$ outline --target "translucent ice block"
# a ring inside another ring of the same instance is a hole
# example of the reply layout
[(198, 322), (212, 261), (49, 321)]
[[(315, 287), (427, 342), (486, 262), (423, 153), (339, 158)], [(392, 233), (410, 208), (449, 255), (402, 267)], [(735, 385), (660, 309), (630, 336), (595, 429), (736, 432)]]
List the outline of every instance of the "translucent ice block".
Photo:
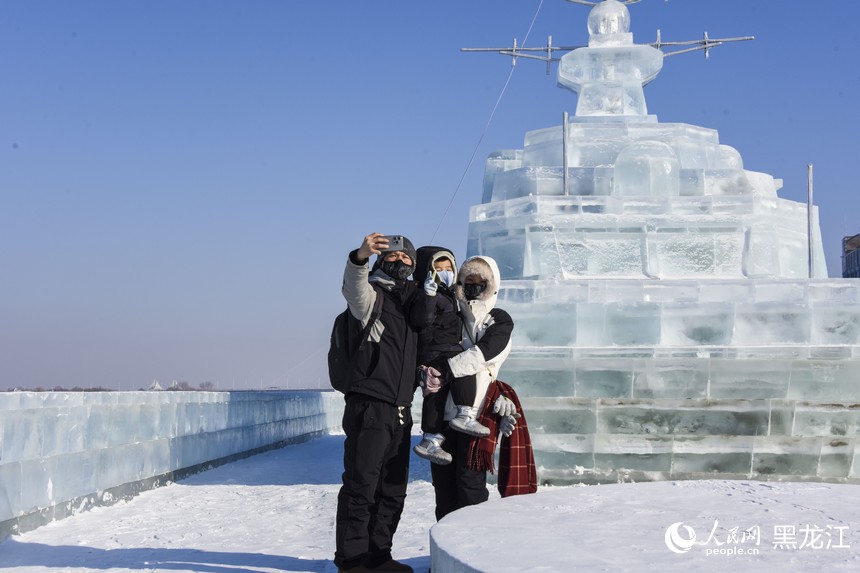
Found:
[(615, 194), (622, 196), (657, 196), (672, 197), (680, 194), (679, 164), (674, 152), (670, 146), (656, 141), (643, 141), (630, 144), (620, 151), (615, 163)]
[(606, 336), (608, 344), (619, 345), (628, 345), (632, 346), (657, 344), (661, 337), (661, 306), (655, 303), (637, 302), (629, 303), (611, 303), (607, 305), (606, 316)]
[(728, 302), (720, 304), (714, 303), (688, 303), (663, 304), (661, 316), (661, 343), (665, 345), (724, 345), (730, 343), (734, 325), (734, 307)]
[(673, 443), (672, 473), (701, 474), (717, 473), (728, 474), (749, 474), (751, 470), (753, 446), (755, 437), (750, 436), (706, 436), (702, 437), (676, 437)]
[(816, 475), (821, 451), (821, 438), (759, 437), (755, 439), (753, 462), (753, 470), (756, 474), (767, 475), (786, 475), (809, 476)]

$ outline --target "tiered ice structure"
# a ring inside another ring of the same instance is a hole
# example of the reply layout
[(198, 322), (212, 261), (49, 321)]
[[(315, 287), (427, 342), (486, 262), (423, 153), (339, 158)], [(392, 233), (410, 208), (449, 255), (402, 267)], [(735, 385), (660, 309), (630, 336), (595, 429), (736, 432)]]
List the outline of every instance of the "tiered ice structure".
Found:
[[(744, 169), (739, 152), (719, 142), (717, 130), (680, 123), (663, 124), (647, 112), (643, 88), (662, 69), (662, 51), (633, 43), (627, 6), (615, 0), (606, 0), (590, 10), (588, 46), (567, 53), (559, 62), (558, 83), (579, 93), (575, 117), (569, 122), (567, 143), (563, 145), (564, 125), (527, 132), (522, 150), (496, 151), (487, 160), (482, 203), (471, 208), (468, 253), (490, 255), (498, 261), (504, 280), (498, 303), (515, 317), (514, 350), (499, 375), (523, 395), (542, 482), (563, 484), (707, 477), (860, 481), (860, 456), (854, 454), (860, 423), (860, 282), (827, 279), (817, 216), (812, 220), (815, 278), (809, 278), (807, 205), (779, 198), (780, 179)], [(567, 153), (567, 181), (562, 175)]]

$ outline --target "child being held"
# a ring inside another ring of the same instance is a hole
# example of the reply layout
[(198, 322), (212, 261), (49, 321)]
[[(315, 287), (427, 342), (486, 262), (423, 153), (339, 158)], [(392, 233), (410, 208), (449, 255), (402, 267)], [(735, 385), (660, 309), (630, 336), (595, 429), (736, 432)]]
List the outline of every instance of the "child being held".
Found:
[(424, 294), (419, 293), (412, 310), (411, 322), (418, 332), (418, 347), (419, 383), (423, 391), (422, 418), (421, 427), (424, 439), (412, 449), (417, 455), (434, 463), (445, 465), (452, 461), (451, 454), (442, 449), (445, 406), (449, 393), (458, 410), (457, 416), (448, 423), (451, 428), (471, 436), (486, 437), (491, 431), (477, 421), (477, 408), (472, 407), (477, 391), (475, 375), (458, 378), (436, 390), (428, 387), (425, 382), (428, 367), (435, 376), (440, 373), (431, 366), (460, 354), (464, 349), (461, 343), (463, 331), (458, 302), (454, 295), (453, 288), (457, 274), (456, 261), (451, 251), (440, 247), (428, 246), (418, 248), (414, 279), (424, 281)]

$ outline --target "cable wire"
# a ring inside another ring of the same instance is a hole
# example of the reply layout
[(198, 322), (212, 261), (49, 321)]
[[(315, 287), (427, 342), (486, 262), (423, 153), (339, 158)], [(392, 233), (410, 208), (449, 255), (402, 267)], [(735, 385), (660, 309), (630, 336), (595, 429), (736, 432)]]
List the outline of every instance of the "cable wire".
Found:
[[(516, 57), (514, 57), (513, 64), (507, 78), (491, 112), (487, 122), (474, 148), (465, 170), (461, 176), (454, 192), (440, 219), (430, 241), (432, 245), (437, 234), (473, 163), (475, 157), (492, 122), (496, 112), (511, 80), (513, 74), (516, 68)], [(321, 346), (297, 364), (290, 366), (284, 376), (285, 381), (288, 377), (289, 373), (318, 355), (325, 347)], [(532, 19), (521, 47), (525, 47), (531, 32), (541, 10), (543, 4), (543, 0), (539, 0), (538, 6)]]
[[(484, 128), (473, 150), (466, 167), (461, 176), (448, 204), (445, 209), (430, 240), (430, 244), (433, 244), (436, 236), (456, 197), (473, 163), (477, 153), (492, 122), (502, 99), (507, 89), (516, 68), (516, 56), (514, 56), (514, 60), (506, 80), (494, 105)], [(537, 19), (543, 4), (543, 0), (540, 0), (521, 47), (525, 47), (533, 27)]]

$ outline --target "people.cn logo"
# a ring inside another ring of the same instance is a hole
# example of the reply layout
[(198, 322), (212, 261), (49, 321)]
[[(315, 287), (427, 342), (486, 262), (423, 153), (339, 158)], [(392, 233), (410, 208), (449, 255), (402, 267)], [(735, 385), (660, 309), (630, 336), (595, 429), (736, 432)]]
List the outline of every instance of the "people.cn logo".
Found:
[[(674, 553), (681, 554), (688, 552), (696, 543), (696, 535), (694, 530), (689, 526), (683, 524), (683, 522), (676, 522), (667, 528), (664, 538), (666, 546)], [(682, 536), (680, 531), (682, 527), (686, 533), (686, 537)]]

